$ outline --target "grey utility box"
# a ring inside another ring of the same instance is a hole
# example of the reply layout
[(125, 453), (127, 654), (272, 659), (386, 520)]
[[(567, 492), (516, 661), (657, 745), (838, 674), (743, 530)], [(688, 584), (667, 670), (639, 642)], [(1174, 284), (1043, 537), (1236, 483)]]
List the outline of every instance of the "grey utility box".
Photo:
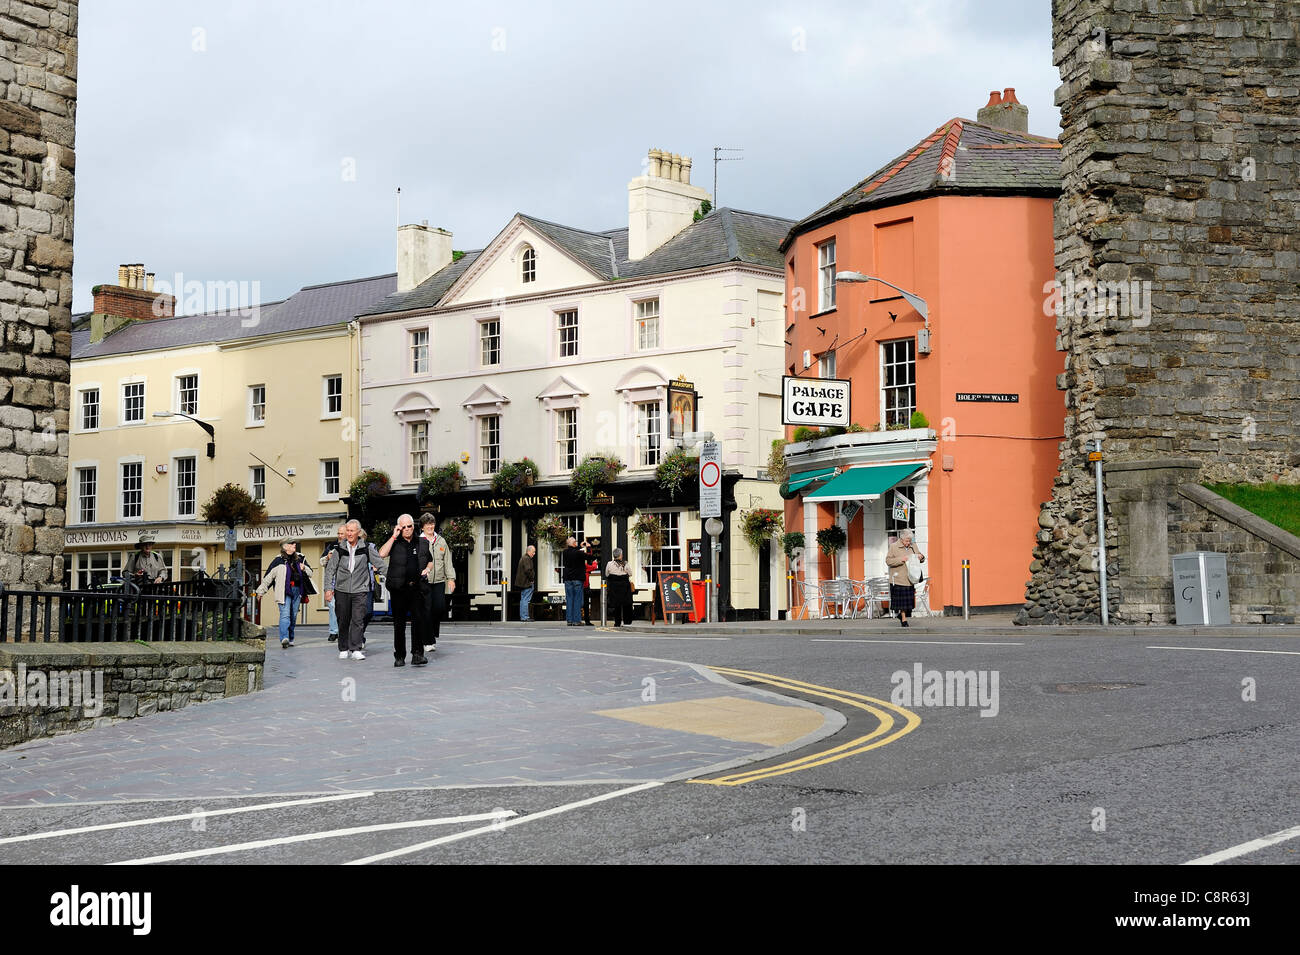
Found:
[(1228, 625), (1231, 621), (1228, 586), (1227, 555), (1222, 553), (1199, 551), (1173, 555), (1173, 583), (1177, 625)]

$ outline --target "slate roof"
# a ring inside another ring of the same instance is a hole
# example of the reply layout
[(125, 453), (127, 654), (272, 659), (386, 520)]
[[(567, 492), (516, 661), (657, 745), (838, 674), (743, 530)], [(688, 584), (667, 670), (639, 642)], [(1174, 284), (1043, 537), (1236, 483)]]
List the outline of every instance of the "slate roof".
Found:
[(250, 317), (231, 310), (135, 322), (107, 336), (100, 343), (90, 344), (90, 325), (72, 331), (72, 359), (91, 358), (207, 344), (227, 343), (264, 336), (346, 324), (363, 308), (393, 290), (396, 284), (396, 273), (304, 287), (285, 300), (260, 304), (254, 325)]
[[(779, 244), (794, 222), (788, 219), (725, 208), (716, 210), (691, 225), (643, 259), (634, 262), (627, 259), (628, 235), (627, 227), (599, 232), (588, 231), (521, 214), (517, 217), (606, 281), (662, 275), (729, 262), (739, 262), (783, 270)], [(363, 310), (360, 315), (382, 314), (436, 306), (482, 251), (477, 249), (443, 269), (409, 292), (393, 294)]]
[(888, 206), (936, 195), (1017, 195), (1055, 197), (1060, 193), (1060, 142), (1054, 139), (1020, 133), (959, 118), (949, 120), (915, 146), (793, 226), (780, 247), (784, 251), (798, 234), (864, 209)]

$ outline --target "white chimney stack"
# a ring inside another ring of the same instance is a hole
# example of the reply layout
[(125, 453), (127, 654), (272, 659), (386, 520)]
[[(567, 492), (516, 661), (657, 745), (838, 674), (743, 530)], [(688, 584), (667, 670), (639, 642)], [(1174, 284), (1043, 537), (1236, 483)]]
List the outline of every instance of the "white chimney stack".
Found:
[(423, 225), (410, 224), (398, 227), (397, 246), (397, 292), (404, 292), (416, 287), (452, 262), (452, 233)]
[(709, 196), (707, 191), (690, 184), (691, 158), (652, 148), (647, 155), (647, 174), (633, 179), (629, 184), (629, 218), (628, 257), (634, 261), (646, 257), (693, 222), (695, 213)]

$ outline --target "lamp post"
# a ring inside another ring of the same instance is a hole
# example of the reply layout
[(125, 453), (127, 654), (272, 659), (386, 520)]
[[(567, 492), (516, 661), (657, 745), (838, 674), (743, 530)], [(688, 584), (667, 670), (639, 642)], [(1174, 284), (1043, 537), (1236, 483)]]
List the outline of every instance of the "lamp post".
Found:
[(923, 298), (892, 283), (880, 278), (853, 271), (836, 272), (835, 278), (836, 282), (857, 283), (877, 282), (895, 290), (900, 293), (906, 302), (921, 315), (925, 323), (924, 331), (918, 333), (917, 350), (919, 354), (930, 354), (930, 332), (928, 306)]
[(174, 416), (178, 416), (186, 418), (198, 424), (208, 435), (210, 440), (207, 445), (207, 457), (211, 459), (215, 457), (215, 429), (211, 424), (200, 420), (188, 414), (181, 412), (165, 411), (153, 412), (153, 417), (158, 418), (169, 418)]

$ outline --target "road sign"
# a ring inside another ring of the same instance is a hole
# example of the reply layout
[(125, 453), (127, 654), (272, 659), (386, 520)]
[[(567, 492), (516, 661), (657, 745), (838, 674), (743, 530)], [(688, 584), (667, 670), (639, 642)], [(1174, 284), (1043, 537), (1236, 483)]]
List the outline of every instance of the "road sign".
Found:
[(720, 517), (722, 512), (721, 487), (721, 450), (720, 443), (715, 441), (705, 441), (702, 446), (699, 470), (700, 518)]
[(224, 542), (226, 552), (233, 552), (237, 550), (236, 535), (236, 530), (233, 528), (228, 528), (225, 533)]

